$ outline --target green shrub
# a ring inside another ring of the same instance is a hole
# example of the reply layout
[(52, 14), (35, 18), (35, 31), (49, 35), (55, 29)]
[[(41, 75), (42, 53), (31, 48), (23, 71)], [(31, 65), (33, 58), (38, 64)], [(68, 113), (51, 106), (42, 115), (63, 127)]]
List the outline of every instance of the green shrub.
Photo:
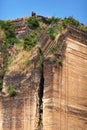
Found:
[(47, 34), (49, 34), (49, 36), (50, 36), (52, 40), (54, 40), (56, 36), (59, 32), (58, 27), (54, 28), (56, 27), (50, 26), (49, 26), (47, 30)]
[(5, 28), (4, 26), (6, 37), (6, 38), (15, 37), (15, 28), (13, 24), (9, 21), (6, 21), (5, 24)]
[(57, 57), (54, 57), (50, 60), (55, 63), (57, 62), (60, 66), (62, 66), (62, 59), (58, 59)]
[(14, 43), (18, 43), (20, 41), (18, 39), (14, 37), (9, 37), (11, 38), (6, 38), (6, 44), (9, 45), (14, 45)]
[(39, 60), (37, 64), (37, 67), (40, 71), (41, 73), (43, 70), (43, 65), (41, 60)]
[(59, 59), (57, 60), (59, 65), (62, 66), (62, 59)]
[(8, 90), (10, 97), (12, 97), (16, 95), (16, 89), (14, 87), (10, 86), (8, 86)]
[(18, 42), (18, 41), (15, 34), (15, 27), (12, 22), (8, 21), (4, 21), (0, 20), (0, 27), (4, 30), (5, 36), (5, 40), (7, 47), (9, 45), (13, 45), (13, 44)]
[(5, 26), (5, 21), (1, 20), (0, 21), (0, 26), (3, 30)]
[(37, 29), (35, 28), (39, 27), (39, 20), (37, 18), (33, 16), (33, 17), (28, 18), (27, 21), (27, 26), (31, 29)]
[(24, 49), (28, 51), (32, 49), (37, 43), (36, 36), (35, 34), (30, 34), (30, 35), (25, 37), (24, 42)]
[(85, 31), (87, 31), (87, 26), (83, 25), (80, 25), (79, 28)]
[(66, 25), (70, 25), (68, 24), (73, 25), (77, 27), (80, 25), (79, 21), (78, 21), (72, 17), (71, 16), (67, 18), (64, 18), (63, 22), (62, 20), (62, 25), (64, 28), (68, 26)]
[(58, 34), (63, 28), (63, 25), (61, 21), (58, 25), (57, 30), (58, 30)]
[(55, 31), (53, 27), (51, 26), (49, 26), (47, 30), (47, 34), (49, 34), (49, 35), (52, 39), (53, 41), (55, 38)]
[(59, 22), (60, 20), (60, 18), (54, 17), (54, 16), (48, 19), (49, 24), (55, 24)]
[(13, 22), (8, 21), (4, 21), (0, 20), (0, 25), (2, 29), (4, 29), (6, 37), (6, 38), (15, 37), (15, 28), (13, 24), (11, 23)]

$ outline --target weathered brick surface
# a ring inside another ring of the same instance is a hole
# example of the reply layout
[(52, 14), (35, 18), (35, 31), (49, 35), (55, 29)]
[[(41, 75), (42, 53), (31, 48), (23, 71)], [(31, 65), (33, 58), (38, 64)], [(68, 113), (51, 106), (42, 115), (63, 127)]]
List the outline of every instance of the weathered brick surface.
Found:
[(29, 90), (27, 88), (26, 93), (27, 94), (23, 95), (17, 96), (13, 98), (2, 98), (2, 110), (1, 108), (2, 114), (2, 121), (1, 119), (2, 123), (2, 129), (5, 130), (27, 130), (32, 128), (32, 130), (34, 130), (35, 117), (36, 111), (35, 112), (36, 108), (35, 98), (33, 94), (34, 93), (35, 95), (35, 91)]
[[(18, 92), (16, 96), (14, 97), (4, 97), (4, 95), (0, 97), (0, 130), (32, 130), (30, 129), (34, 130), (35, 129), (36, 117), (36, 108), (37, 102), (36, 95), (38, 86), (39, 88), (40, 80), (40, 75), (39, 70), (35, 69), (31, 74), (29, 77), (28, 74), (24, 75), (20, 74), (22, 73), (16, 72), (15, 71), (10, 75), (6, 76), (5, 81), (4, 79), (5, 87), (9, 85), (10, 86), (15, 86), (17, 90), (19, 90), (22, 92)], [(23, 78), (24, 79), (26, 79), (25, 82), (22, 83)], [(27, 73), (29, 73), (28, 71)]]
[(15, 31), (16, 35), (19, 39), (23, 39), (25, 36), (29, 34), (29, 29), (26, 25), (25, 22), (25, 18), (20, 18), (10, 21), (14, 24), (15, 28)]
[[(44, 108), (43, 113), (43, 129), (46, 130), (54, 130), (52, 129), (59, 130), (86, 130), (87, 128), (87, 104), (86, 106), (87, 98), (87, 91), (86, 93), (87, 85), (87, 49), (86, 45), (83, 44), (72, 39), (67, 37), (65, 44), (67, 44), (67, 46), (64, 59), (63, 60), (63, 66), (61, 67), (60, 65), (60, 68), (57, 64), (52, 66), (51, 63), (48, 63), (44, 64), (44, 79), (45, 77), (44, 84), (44, 93), (43, 104)], [(49, 71), (50, 69), (50, 73)], [(52, 74), (52, 78), (51, 76)]]
[[(74, 34), (74, 30), (70, 31), (71, 35), (61, 35), (60, 39), (62, 43), (63, 41), (66, 46), (65, 55), (63, 59), (63, 64), (61, 67), (57, 62), (53, 62), (51, 58), (46, 58), (44, 61), (44, 68), (43, 72), (44, 80), (43, 101), (42, 106), (39, 106), (39, 100), (40, 96), (38, 96), (38, 87), (40, 87), (40, 75), (39, 71), (34, 68), (30, 70), (26, 74), (22, 75), (22, 73), (16, 72), (14, 69), (14, 72), (9, 75), (7, 75), (4, 81), (5, 85), (11, 85), (16, 87), (16, 88), (21, 91), (14, 97), (5, 97), (1, 96), (0, 99), (0, 130), (54, 130), (86, 130), (87, 128), (87, 104), (86, 106), (87, 100), (87, 48), (86, 43), (85, 45), (87, 39), (85, 34), (77, 30), (78, 34), (77, 36), (77, 33)], [(46, 52), (49, 48), (50, 43), (49, 38), (44, 40), (48, 41), (47, 49)], [(37, 127), (38, 125), (38, 121), (41, 125), (41, 122), (43, 127)], [(42, 112), (43, 113), (38, 113), (41, 109), (38, 107), (42, 107)], [(42, 114), (42, 118), (39, 119), (40, 115), (41, 114)], [(82, 39), (81, 38), (79, 34), (81, 33)], [(77, 37), (75, 37), (75, 34), (76, 34)], [(45, 46), (46, 48), (46, 45), (42, 45)]]

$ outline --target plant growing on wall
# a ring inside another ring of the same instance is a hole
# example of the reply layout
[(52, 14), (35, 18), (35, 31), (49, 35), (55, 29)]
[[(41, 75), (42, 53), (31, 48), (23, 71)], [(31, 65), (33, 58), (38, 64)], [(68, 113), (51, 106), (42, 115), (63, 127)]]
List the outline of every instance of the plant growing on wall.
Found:
[(18, 42), (18, 41), (15, 35), (15, 27), (12, 23), (11, 21), (6, 21), (0, 20), (0, 26), (4, 31), (5, 38), (4, 36), (7, 47), (8, 45), (12, 45), (17, 42)]
[(79, 28), (85, 31), (87, 31), (87, 26), (81, 25), (80, 24)]
[(24, 49), (28, 51), (32, 49), (37, 43), (36, 39), (36, 35), (34, 33), (30, 34), (30, 35), (25, 37), (24, 42)]
[(10, 56), (9, 58), (8, 56), (7, 63), (8, 65), (11, 64), (14, 59), (14, 58)]
[(64, 28), (68, 26), (66, 25), (70, 25), (68, 24), (73, 25), (77, 27), (80, 25), (79, 21), (78, 21), (71, 16), (67, 18), (65, 17), (63, 21), (62, 20), (62, 25)]
[(10, 97), (12, 97), (16, 95), (16, 89), (14, 87), (10, 86), (8, 86), (8, 92)]
[(36, 17), (32, 16), (33, 17), (28, 18), (26, 24), (27, 22), (27, 26), (31, 29), (37, 29), (35, 28), (39, 27), (39, 21)]
[(54, 17), (49, 18), (48, 20), (49, 24), (57, 24), (60, 20), (60, 18), (56, 17), (52, 16)]
[(59, 47), (58, 45), (54, 45), (56, 46), (52, 46), (50, 49), (50, 52), (54, 52), (58, 51)]
[(54, 26), (49, 26), (47, 30), (47, 34), (49, 34), (49, 35), (52, 39), (53, 40), (54, 40), (56, 35), (56, 30), (52, 27)]
[(41, 73), (43, 69), (42, 61), (40, 59), (37, 64), (37, 66), (40, 71)]
[(31, 60), (27, 59), (25, 62), (26, 66), (30, 65), (31, 64)]

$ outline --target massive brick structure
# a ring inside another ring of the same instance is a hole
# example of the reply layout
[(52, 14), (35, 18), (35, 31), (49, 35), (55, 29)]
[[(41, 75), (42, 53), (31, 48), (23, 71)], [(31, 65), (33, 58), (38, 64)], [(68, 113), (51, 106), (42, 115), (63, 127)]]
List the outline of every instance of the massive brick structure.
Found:
[[(63, 36), (62, 43), (63, 41), (65, 45), (66, 44), (65, 56), (63, 60), (63, 64), (62, 67), (57, 64), (53, 64), (47, 60), (45, 63), (44, 68), (44, 89), (43, 108), (43, 129), (46, 130), (54, 130), (52, 129), (59, 130), (86, 130), (87, 128), (87, 105), (86, 107), (87, 97), (86, 89), (87, 83), (86, 81), (87, 77), (87, 34), (84, 34), (84, 32), (80, 32), (79, 34), (79, 30), (76, 30), (76, 28), (71, 28), (70, 26), (68, 34), (67, 33), (63, 34)], [(64, 36), (65, 34), (65, 38)]]
[[(54, 130), (86, 130), (87, 128), (87, 91), (86, 93), (87, 87), (87, 33), (78, 29), (74, 27), (70, 26), (57, 37), (56, 41), (52, 41), (49, 37), (44, 34), (41, 37), (40, 41), (41, 41), (43, 36), (44, 42), (42, 43), (43, 45), (43, 52), (44, 56), (43, 65), (42, 71), (39, 70), (36, 64), (38, 60), (38, 57), (37, 59), (33, 58), (32, 64), (27, 72), (28, 73), (23, 74), (14, 70), (14, 72), (9, 75), (5, 75), (4, 82), (4, 86), (9, 85), (15, 84), (15, 86), (19, 86), (20, 88), (20, 93), (16, 95), (18, 96), (13, 97), (9, 97), (4, 95), (1, 95), (0, 100), (0, 130)], [(61, 51), (60, 56), (58, 53), (58, 58), (61, 57), (62, 61), (62, 63), (57, 62), (52, 59), (53, 57), (51, 56), (46, 58), (46, 54), (50, 48), (56, 45), (56, 44), (61, 45), (60, 47)]]

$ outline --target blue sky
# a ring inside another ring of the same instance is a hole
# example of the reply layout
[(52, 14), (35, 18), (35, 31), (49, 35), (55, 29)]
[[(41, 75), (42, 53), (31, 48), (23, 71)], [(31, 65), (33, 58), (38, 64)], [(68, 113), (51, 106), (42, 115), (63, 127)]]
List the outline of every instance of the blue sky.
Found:
[(32, 11), (36, 12), (38, 15), (49, 16), (56, 16), (62, 18), (70, 16), (72, 16), (78, 20), (82, 23), (86, 24), (87, 26), (87, 0), (0, 0), (0, 19), (14, 19), (20, 17), (26, 16), (30, 16)]

